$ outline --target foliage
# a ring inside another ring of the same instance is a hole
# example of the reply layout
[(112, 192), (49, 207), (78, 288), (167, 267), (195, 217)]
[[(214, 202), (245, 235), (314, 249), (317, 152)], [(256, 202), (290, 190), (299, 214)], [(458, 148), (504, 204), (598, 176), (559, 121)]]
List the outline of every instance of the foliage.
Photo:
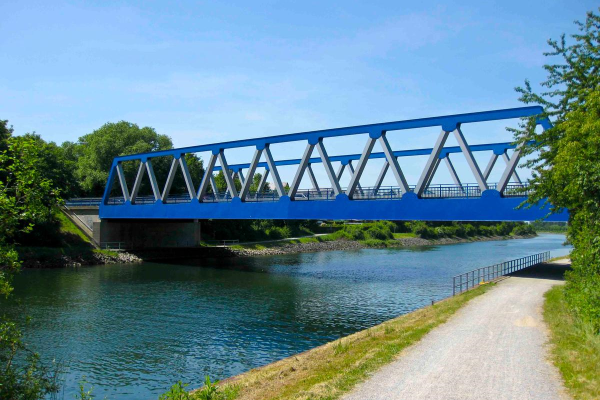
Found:
[(593, 326), (589, 323), (585, 324), (578, 323), (571, 312), (565, 298), (564, 287), (556, 286), (545, 293), (544, 317), (550, 331), (551, 355), (563, 378), (566, 387), (570, 392), (573, 398), (590, 400), (600, 398), (600, 336), (595, 334)]
[[(44, 222), (52, 218), (61, 201), (60, 192), (46, 175), (44, 159), (41, 154), (42, 150), (34, 137), (12, 138), (12, 128), (8, 130), (6, 121), (0, 121), (0, 188), (0, 295), (7, 297), (12, 293), (12, 277), (19, 271), (21, 263), (13, 246), (16, 235), (30, 232), (35, 224)], [(27, 348), (22, 340), (22, 335), (13, 321), (2, 318), (0, 325), (0, 399), (28, 400), (41, 399), (47, 395), (57, 391), (56, 376), (40, 363), (38, 355)]]
[(189, 392), (187, 387), (190, 386), (179, 381), (170, 388), (169, 391), (163, 394), (159, 398), (159, 400), (229, 400), (235, 398), (238, 391), (236, 387), (230, 386), (224, 389), (218, 386), (217, 381), (211, 382), (209, 375), (205, 376), (204, 386), (200, 389), (194, 392)]
[(79, 392), (75, 395), (75, 399), (80, 400), (91, 400), (94, 398), (93, 393), (93, 388), (90, 384), (89, 388), (86, 388), (87, 381), (85, 376), (78, 382), (78, 386)]
[(522, 143), (530, 141), (535, 142), (525, 147), (525, 154), (535, 154), (525, 165), (532, 168), (532, 182), (533, 192), (529, 198), (530, 204), (547, 198), (555, 211), (566, 207), (570, 212), (569, 240), (574, 246), (572, 257), (572, 272), (567, 275), (566, 297), (572, 309), (584, 323), (592, 323), (600, 333), (600, 162), (600, 56), (600, 17), (592, 12), (588, 12), (585, 22), (576, 22), (580, 32), (570, 36), (568, 44), (564, 34), (559, 41), (549, 40), (552, 50), (545, 56), (558, 57), (561, 61), (543, 66), (549, 74), (542, 84), (548, 90), (542, 94), (535, 93), (527, 80), (524, 87), (516, 89), (521, 95), (520, 100), (526, 103), (538, 103), (544, 106), (546, 115), (554, 119), (554, 127), (541, 133), (535, 131), (535, 121), (531, 119), (524, 122), (519, 130), (515, 131), (517, 139)]
[[(0, 374), (0, 398), (14, 400), (37, 400), (45, 398), (46, 395), (57, 392), (58, 386), (56, 383), (56, 374), (52, 371), (41, 364), (39, 359), (39, 355), (30, 351), (24, 344), (22, 340), (22, 334), (13, 322), (5, 320), (0, 321), (0, 367), (3, 371)], [(17, 362), (18, 357), (24, 355), (25, 361)]]
[(45, 178), (51, 181), (54, 186), (60, 188), (62, 198), (68, 198), (80, 195), (79, 183), (75, 177), (76, 161), (66, 154), (65, 149), (53, 142), (46, 142), (38, 135), (34, 133), (29, 133), (22, 136), (16, 137), (13, 140), (24, 140), (33, 142), (37, 149), (37, 153), (39, 157), (38, 164), (40, 171)]
[(523, 223), (507, 222), (496, 223), (478, 222), (467, 223), (455, 222), (449, 223), (414, 221), (410, 225), (414, 234), (423, 238), (430, 239), (437, 239), (447, 237), (449, 238), (454, 237), (467, 238), (481, 236), (485, 237), (496, 236), (507, 236), (512, 235), (523, 236), (534, 235), (535, 231), (531, 225)]
[[(63, 147), (76, 163), (75, 175), (79, 181), (84, 195), (89, 196), (102, 196), (113, 159), (121, 155), (172, 149), (172, 140), (168, 136), (158, 134), (152, 127), (145, 127), (141, 128), (137, 125), (126, 121), (121, 121), (116, 123), (108, 123), (89, 134), (80, 137), (77, 143), (64, 143)], [(166, 177), (171, 165), (172, 157), (158, 157), (151, 160), (157, 177)], [(203, 172), (201, 159), (192, 154), (187, 154), (186, 159), (191, 175), (200, 179)], [(128, 185), (131, 189), (140, 164), (133, 162), (124, 162), (123, 167)], [(184, 190), (185, 186), (183, 175), (179, 172), (173, 184), (173, 193)], [(145, 178), (140, 189), (141, 194), (151, 193), (149, 180)]]
[(531, 223), (532, 228), (537, 232), (543, 232), (562, 233), (566, 233), (568, 227), (566, 223), (560, 222), (535, 221)]

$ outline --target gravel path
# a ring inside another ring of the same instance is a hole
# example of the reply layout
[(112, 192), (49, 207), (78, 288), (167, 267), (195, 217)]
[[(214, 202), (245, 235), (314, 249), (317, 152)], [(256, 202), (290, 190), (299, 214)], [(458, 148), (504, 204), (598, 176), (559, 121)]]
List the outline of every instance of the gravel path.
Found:
[(494, 399), (538, 399), (543, 400), (568, 399), (558, 371), (547, 359), (547, 333), (542, 316), (543, 294), (554, 285), (561, 283), (556, 277), (541, 276), (533, 271), (527, 275), (513, 276), (501, 282), (489, 292), (472, 300), (445, 324), (435, 329), (418, 343), (403, 353), (398, 360), (384, 367), (344, 398), (345, 400), (440, 399)]

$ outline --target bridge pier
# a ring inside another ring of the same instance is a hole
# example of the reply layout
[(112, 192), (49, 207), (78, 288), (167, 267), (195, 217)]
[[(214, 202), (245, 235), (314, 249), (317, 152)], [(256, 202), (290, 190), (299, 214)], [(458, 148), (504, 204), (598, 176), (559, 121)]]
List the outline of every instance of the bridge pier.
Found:
[(109, 220), (105, 219), (93, 223), (93, 232), (94, 240), (102, 246), (109, 244), (109, 246), (114, 247), (116, 243), (121, 243), (127, 247), (140, 248), (160, 248), (193, 247), (199, 245), (201, 238), (201, 224), (199, 220), (176, 220), (172, 221), (166, 220)]

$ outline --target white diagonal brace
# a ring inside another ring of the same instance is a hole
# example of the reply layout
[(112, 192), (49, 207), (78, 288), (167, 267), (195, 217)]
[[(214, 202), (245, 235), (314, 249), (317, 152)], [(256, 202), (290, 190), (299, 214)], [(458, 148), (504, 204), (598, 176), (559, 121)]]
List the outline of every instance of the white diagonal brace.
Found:
[(117, 163), (117, 172), (124, 199), (126, 201), (130, 201), (130, 197), (127, 184), (126, 181), (121, 161), (120, 163)]
[(447, 167), (455, 184), (455, 185), (459, 186), (462, 191), (462, 184), (457, 174), (448, 154), (444, 159)]
[(355, 171), (352, 175), (350, 182), (346, 190), (346, 195), (350, 198), (352, 198), (364, 169), (369, 158), (375, 143), (377, 139), (374, 139), (369, 136), (367, 142), (359, 160), (356, 167)]
[(519, 161), (523, 143), (520, 143), (513, 153), (511, 158), (510, 158), (508, 163), (497, 186), (497, 190), (502, 194), (505, 190), (510, 178), (514, 172)]
[(177, 159), (173, 158), (170, 169), (164, 189), (162, 194), (162, 198), (161, 199), (163, 203), (166, 203), (174, 180), (179, 163)]
[[(213, 174), (213, 170), (216, 163), (217, 157), (216, 155), (211, 153), (208, 163), (204, 172), (204, 175), (197, 193), (197, 197), (200, 202), (202, 202), (205, 195), (206, 195), (208, 188), (208, 184), (214, 180)], [(216, 186), (212, 188), (215, 195), (217, 195), (215, 191)]]
[(313, 188), (314, 189), (319, 197), (321, 193), (320, 190), (318, 183), (316, 179), (310, 163), (309, 163), (307, 167), (307, 171)]
[(219, 196), (219, 192), (218, 187), (215, 180), (214, 175), (211, 174), (210, 179), (210, 183), (213, 193), (215, 200), (218, 201), (220, 200)]
[[(396, 158), (393, 154), (393, 152), (386, 137), (386, 133), (384, 131), (379, 139), (382, 148), (385, 154), (386, 158), (386, 163), (390, 166), (395, 177), (398, 185), (400, 186), (402, 193), (406, 193), (410, 190), (408, 184)], [(381, 178), (383, 181), (383, 176)], [(386, 171), (387, 173), (387, 166)]]
[(278, 193), (279, 197), (285, 196), (286, 194), (274, 161), (268, 143), (264, 150), (265, 158), (270, 171), (273, 176), (274, 185)]
[(189, 170), (187, 163), (184, 156), (183, 153), (179, 159), (179, 163), (183, 173), (184, 179), (186, 186), (190, 199), (194, 199), (195, 195), (196, 197), (195, 188)]
[(482, 192), (488, 189), (487, 184), (473, 155), (459, 126), (454, 130), (454, 134), (459, 145), (469, 165)]
[(338, 181), (341, 179), (341, 175), (342, 176), (346, 166), (345, 164), (340, 164), (340, 165), (336, 174), (336, 177)]
[(152, 163), (150, 159), (148, 159), (145, 164), (146, 166), (146, 170), (147, 170), (150, 181), (151, 186), (155, 200), (159, 200), (161, 197), (160, 189), (159, 189), (155, 174), (154, 172)]
[(439, 158), (437, 159), (436, 159), (433, 167), (432, 172), (426, 185), (425, 189), (426, 191), (428, 187), (429, 188), (441, 161), (441, 159)]
[(296, 194), (301, 181), (315, 146), (316, 145), (308, 143), (297, 170), (294, 178), (290, 187), (288, 194), (291, 200), (294, 200)]
[(322, 162), (331, 184), (334, 192), (334, 196), (340, 195), (341, 191), (339, 180), (336, 176), (325, 148), (323, 144), (322, 139), (319, 139), (316, 146), (321, 158)]
[[(351, 173), (352, 174), (354, 174), (355, 171), (352, 164), (352, 160), (349, 160), (348, 162), (348, 166)], [(361, 195), (365, 194), (364, 193), (360, 184), (359, 182), (357, 185), (357, 187)]]
[(257, 188), (257, 196), (258, 198), (258, 194), (262, 192), (264, 188), (267, 181), (266, 181), (269, 174), (269, 169), (265, 169), (265, 171), (263, 175), (262, 176)]
[(226, 181), (228, 190), (232, 198), (238, 197), (238, 194), (233, 177), (227, 163), (223, 150), (220, 150), (218, 154), (219, 162), (224, 173), (224, 177)]
[(138, 195), (142, 180), (143, 177), (146, 169), (144, 161), (140, 161), (140, 163), (134, 184), (131, 194), (131, 196), (130, 200), (132, 204), (135, 204), (136, 199)]
[(240, 181), (240, 182), (242, 185), (243, 186), (245, 182), (245, 178), (241, 169), (236, 173)]
[[(244, 201), (248, 193), (253, 180), (254, 175), (259, 161), (263, 151), (262, 149), (256, 149), (249, 167), (247, 176), (243, 183), (242, 188), (240, 194), (240, 200)], [(242, 173), (240, 169), (240, 177), (242, 177)]]
[(483, 178), (487, 181), (492, 170), (497, 160), (498, 156), (497, 154), (493, 153), (485, 169), (483, 174)]
[(382, 182), (389, 168), (389, 164), (386, 160), (375, 183), (373, 191), (373, 194), (376, 195), (378, 190), (380, 189)]
[(436, 168), (439, 163), (439, 156), (444, 145), (447, 139), (449, 132), (442, 130), (431, 153), (429, 158), (423, 171), (415, 188), (415, 192), (420, 198), (429, 184), (431, 180)]
[[(520, 178), (517, 173), (516, 168), (513, 172), (512, 177), (513, 181), (519, 184), (522, 184), (522, 182)], [(506, 164), (508, 165), (510, 161), (510, 159), (505, 151), (503, 154), (503, 158)]]

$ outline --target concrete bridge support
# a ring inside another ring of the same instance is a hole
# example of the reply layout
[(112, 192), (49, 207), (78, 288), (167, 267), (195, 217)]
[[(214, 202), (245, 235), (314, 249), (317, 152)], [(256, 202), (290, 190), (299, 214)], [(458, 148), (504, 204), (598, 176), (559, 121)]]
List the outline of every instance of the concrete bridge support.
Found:
[(193, 247), (199, 245), (201, 238), (201, 224), (199, 220), (175, 220), (171, 221), (165, 220), (160, 221), (154, 220), (102, 220), (93, 224), (93, 230), (94, 240), (102, 246), (108, 244), (112, 247), (119, 242), (129, 248), (158, 248)]

